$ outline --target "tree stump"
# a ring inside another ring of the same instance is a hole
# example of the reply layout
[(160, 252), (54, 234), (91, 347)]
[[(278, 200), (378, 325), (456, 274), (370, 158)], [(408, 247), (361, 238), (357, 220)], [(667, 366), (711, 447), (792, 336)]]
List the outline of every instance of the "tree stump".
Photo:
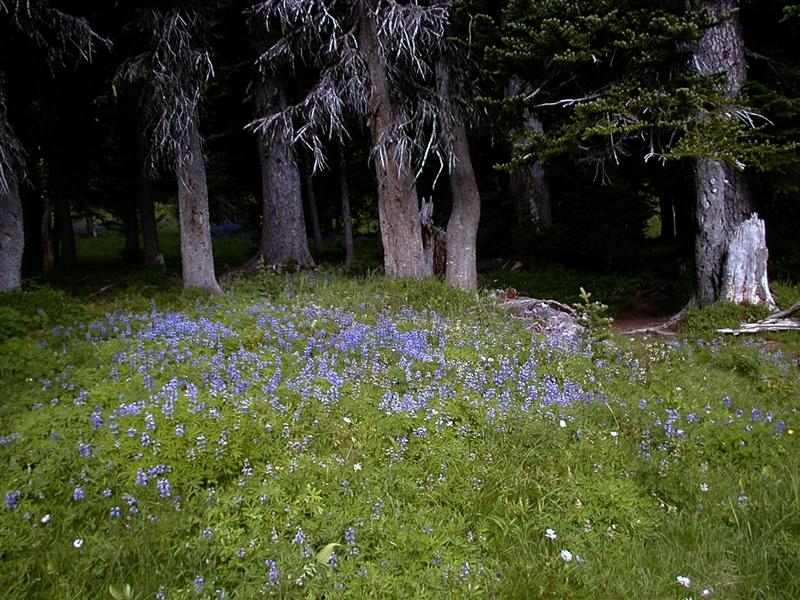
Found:
[(769, 289), (767, 274), (768, 251), (766, 244), (764, 221), (759, 218), (757, 214), (753, 214), (750, 218), (738, 225), (730, 240), (722, 274), (719, 297), (721, 302), (746, 303), (757, 305), (764, 305), (774, 310), (776, 306)]
[(446, 232), (434, 223), (433, 214), (433, 199), (427, 201), (423, 199), (419, 215), (421, 226), (423, 253), (423, 269), (424, 275), (429, 277), (434, 276), (442, 280), (445, 276), (447, 255)]

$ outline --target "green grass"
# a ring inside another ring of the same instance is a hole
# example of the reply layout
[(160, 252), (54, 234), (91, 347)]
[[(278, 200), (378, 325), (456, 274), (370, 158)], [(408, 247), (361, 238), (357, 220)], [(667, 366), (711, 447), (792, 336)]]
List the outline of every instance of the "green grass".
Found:
[[(680, 342), (613, 339), (596, 343), (539, 339), (483, 294), (458, 293), (437, 282), (342, 277), (335, 269), (283, 276), (264, 272), (225, 280), (225, 295), (182, 294), (170, 270), (140, 279), (98, 269), (86, 274), (91, 287), (113, 284), (99, 296), (65, 282), (68, 293), (44, 286), (0, 297), (0, 462), (0, 494), (0, 586), (4, 598), (103, 598), (122, 597), (149, 598), (216, 598), (223, 589), (227, 598), (699, 598), (713, 588), (712, 598), (800, 598), (800, 386), (793, 333), (771, 340), (701, 339), (719, 317), (706, 312)], [(546, 297), (563, 283), (565, 274), (538, 273), (530, 295)], [(604, 300), (602, 280), (582, 281), (574, 280)], [(797, 288), (777, 286), (789, 300)], [(679, 585), (678, 576), (691, 579), (690, 590)]]

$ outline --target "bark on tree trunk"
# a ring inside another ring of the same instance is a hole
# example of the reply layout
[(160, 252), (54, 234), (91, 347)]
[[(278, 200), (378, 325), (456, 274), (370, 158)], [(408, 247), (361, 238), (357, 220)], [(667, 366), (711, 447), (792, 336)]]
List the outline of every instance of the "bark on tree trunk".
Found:
[(146, 173), (146, 144), (143, 125), (140, 121), (137, 125), (137, 204), (140, 216), (143, 247), (143, 260), (144, 266), (149, 267), (164, 266), (163, 256), (160, 251), (152, 187)]
[(738, 226), (746, 220), (752, 212), (750, 195), (746, 185), (744, 174), (724, 162), (707, 159), (696, 159), (694, 167), (696, 190), (696, 215), (697, 229), (695, 240), (696, 301), (699, 306), (706, 306), (722, 300), (721, 291), (724, 285), (722, 279), (724, 261), (730, 240)]
[[(43, 265), (42, 222), (42, 217), (44, 206), (41, 195), (37, 190), (41, 189), (36, 179), (29, 184), (19, 190), (22, 204), (25, 246), (22, 265), (23, 271), (40, 273)], [(34, 178), (37, 173), (31, 173), (28, 178)]]
[(18, 182), (19, 173), (17, 169), (23, 168), (24, 154), (21, 146), (7, 119), (5, 90), (0, 79), (0, 292), (21, 288), (21, 277), (25, 238), (24, 231), (23, 209)]
[[(517, 218), (520, 226), (531, 226), (538, 232), (545, 230), (553, 225), (552, 202), (552, 196), (546, 170), (539, 160), (510, 174), (510, 190), (515, 200), (517, 208)], [(527, 132), (543, 133), (543, 126), (540, 120), (526, 110), (524, 114), (524, 124)], [(508, 93), (513, 96), (524, 92), (521, 82), (514, 77), (509, 85)]]
[(125, 210), (124, 219), (126, 233), (125, 244), (123, 250), (123, 260), (126, 264), (133, 265), (138, 264), (140, 255), (138, 214), (136, 205), (132, 202), (128, 201), (124, 209)]
[[(767, 252), (758, 250), (759, 243), (751, 244), (752, 260), (745, 261), (743, 252), (730, 253), (731, 244), (738, 229), (753, 213), (753, 204), (744, 174), (733, 166), (724, 162), (703, 158), (695, 160), (694, 171), (696, 194), (695, 212), (697, 227), (695, 246), (696, 288), (695, 304), (703, 306), (722, 301), (741, 301), (734, 298), (763, 298), (764, 302), (772, 299), (766, 284)], [(708, 75), (724, 72), (728, 78), (721, 89), (729, 98), (734, 99), (739, 95), (746, 80), (746, 67), (743, 38), (737, 10), (739, 0), (707, 0), (701, 3), (715, 23), (708, 28), (696, 45), (693, 58), (695, 68), (698, 73)], [(751, 286), (764, 285), (766, 291), (753, 288), (733, 291), (737, 284)], [(740, 276), (746, 262), (753, 270), (748, 277)], [(737, 273), (735, 282), (731, 277)]]
[[(477, 275), (476, 252), (477, 232), (480, 219), (480, 196), (471, 159), (470, 149), (466, 127), (463, 120), (456, 118), (451, 127), (453, 163), (449, 174), (452, 199), (452, 206), (445, 237), (445, 282), (454, 287), (465, 290), (477, 290)], [(449, 67), (446, 55), (442, 55), (437, 63), (437, 86), (440, 96), (448, 102), (451, 96)]]
[(51, 155), (51, 162), (52, 176), (50, 188), (54, 202), (56, 225), (60, 250), (60, 261), (66, 265), (74, 265), (77, 261), (77, 256), (70, 202), (66, 192), (68, 184), (61, 165), (59, 157)]
[(21, 272), (24, 243), (23, 213), (18, 184), (14, 175), (9, 173), (5, 175), (6, 183), (4, 187), (0, 182), (0, 292), (21, 288)]
[(659, 197), (659, 213), (661, 225), (659, 237), (662, 241), (670, 241), (674, 240), (676, 236), (675, 231), (675, 216), (672, 196), (662, 193)]
[(343, 230), (345, 253), (345, 265), (351, 264), (354, 260), (354, 248), (353, 231), (350, 201), (347, 162), (343, 145), (340, 145), (339, 150), (340, 174), (340, 189), (342, 209)]
[(216, 279), (210, 231), (210, 222), (205, 164), (201, 146), (196, 114), (191, 123), (191, 129), (189, 133), (189, 155), (182, 161), (177, 161), (176, 170), (178, 181), (178, 192), (181, 250), (182, 276), (184, 289), (197, 288), (208, 290), (214, 293), (222, 293)]
[(433, 199), (427, 200), (423, 199), (419, 214), (422, 236), (424, 273), (426, 277), (435, 277), (439, 279), (445, 279), (447, 265), (447, 246), (445, 230), (435, 224), (433, 212), (434, 208)]
[(53, 251), (63, 264), (70, 265), (77, 262), (77, 258), (71, 214), (70, 202), (67, 194), (69, 184), (66, 175), (66, 153), (58, 130), (57, 113), (50, 90), (46, 89), (43, 78), (38, 85), (38, 94), (42, 109), (42, 123), (46, 140), (46, 159), (48, 170), (48, 186), (49, 203), (53, 211), (55, 223), (51, 238), (53, 245)]
[(361, 20), (358, 41), (359, 51), (367, 64), (371, 87), (369, 102), (372, 114), (369, 120), (373, 147), (377, 150), (375, 160), (378, 185), (378, 203), (379, 221), (384, 252), (384, 268), (387, 276), (420, 278), (424, 276), (423, 253), (420, 224), (418, 214), (418, 196), (409, 158), (399, 158), (397, 151), (397, 144), (390, 139), (392, 130), (396, 127), (396, 117), (390, 101), (388, 80), (385, 63), (382, 57), (371, 0), (361, 0)]
[(304, 166), (304, 171), (307, 195), (306, 193), (311, 228), (315, 247), (319, 250), (322, 246), (322, 236), (320, 227), (318, 210), (316, 196), (314, 186), (312, 170), (310, 166), (306, 163)]
[(477, 290), (476, 246), (477, 234), (480, 217), (480, 197), (471, 160), (466, 128), (462, 122), (455, 126), (453, 133), (453, 152), (456, 160), (450, 174), (450, 182), (452, 193), (452, 209), (446, 232), (447, 259), (445, 281), (454, 287), (466, 290)]
[[(262, 225), (260, 245), (260, 252), (266, 265), (284, 267), (291, 263), (303, 268), (314, 267), (314, 262), (309, 249), (304, 217), (302, 191), (299, 171), (291, 146), (291, 140), (281, 131), (270, 137), (258, 134), (257, 145), (261, 171), (262, 193)], [(278, 82), (259, 76), (256, 93), (256, 109), (258, 114), (266, 116), (285, 103)]]
[(45, 205), (41, 217), (41, 236), (42, 258), (42, 271), (43, 277), (47, 278), (52, 272), (55, 266), (56, 256), (56, 245), (53, 236), (52, 213), (49, 207)]
[(85, 216), (85, 221), (87, 233), (90, 237), (94, 238), (98, 237), (97, 229), (95, 221), (94, 216), (90, 209), (87, 209)]
[(739, 225), (730, 238), (723, 272), (720, 299), (727, 302), (765, 305), (771, 309), (775, 309), (776, 305), (770, 293), (766, 268), (768, 257), (764, 222), (755, 214)]

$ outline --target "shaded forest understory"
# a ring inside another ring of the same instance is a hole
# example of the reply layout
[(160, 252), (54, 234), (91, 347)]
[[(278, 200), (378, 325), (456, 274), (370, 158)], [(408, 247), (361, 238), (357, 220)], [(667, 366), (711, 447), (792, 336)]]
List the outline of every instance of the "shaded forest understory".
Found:
[[(377, 267), (390, 277), (439, 277), (457, 289), (477, 289), (478, 273), (502, 266), (549, 272), (560, 267), (637, 279), (636, 294), (615, 290), (606, 301), (665, 313), (723, 302), (775, 306), (767, 279), (796, 281), (800, 270), (797, 130), (800, 90), (797, 48), (798, 6), (779, 0), (757, 3), (722, 0), (607, 3), (603, 1), (527, 2), (350, 0), (346, 2), (273, 0), (241, 6), (230, 2), (168, 2), (131, 6), (39, 0), (0, 3), (0, 290), (89, 270), (94, 259), (79, 250), (75, 232), (111, 231), (126, 236), (121, 258), (130, 267), (156, 268), (176, 257), (165, 249), (177, 227), (182, 286), (220, 292), (218, 277), (230, 269), (294, 269), (341, 261), (357, 273)], [(236, 234), (241, 253), (215, 268), (212, 232)], [(119, 248), (108, 248), (107, 261), (119, 258)]]

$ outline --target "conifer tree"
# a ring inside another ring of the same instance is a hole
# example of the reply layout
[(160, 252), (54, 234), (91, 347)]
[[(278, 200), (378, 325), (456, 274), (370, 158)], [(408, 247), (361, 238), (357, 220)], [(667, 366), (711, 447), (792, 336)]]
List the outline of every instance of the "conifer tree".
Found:
[(156, 172), (161, 165), (174, 174), (178, 182), (178, 196), (183, 288), (206, 289), (214, 293), (222, 292), (215, 277), (211, 238), (206, 171), (199, 126), (200, 106), (206, 84), (214, 72), (209, 52), (198, 43), (208, 17), (190, 7), (177, 6), (165, 11), (158, 9), (147, 10), (142, 16), (141, 25), (148, 42), (146, 50), (123, 65), (121, 74), (125, 79), (144, 88), (144, 107), (149, 123), (149, 152), (151, 169)]
[[(66, 13), (53, 6), (46, 0), (33, 0), (23, 3), (19, 2), (7, 3), (0, 0), (0, 19), (5, 20), (12, 35), (5, 42), (15, 42), (37, 52), (44, 64), (51, 72), (71, 61), (90, 61), (97, 46), (108, 46), (109, 42), (94, 32), (86, 20)], [(19, 187), (26, 182), (26, 155), (21, 143), (15, 134), (8, 117), (7, 100), (3, 71), (4, 66), (0, 60), (0, 291), (18, 289), (21, 285), (21, 269), (24, 244), (23, 210)], [(5, 49), (0, 43), (0, 49), (5, 54)], [(67, 208), (65, 219), (70, 219)]]

